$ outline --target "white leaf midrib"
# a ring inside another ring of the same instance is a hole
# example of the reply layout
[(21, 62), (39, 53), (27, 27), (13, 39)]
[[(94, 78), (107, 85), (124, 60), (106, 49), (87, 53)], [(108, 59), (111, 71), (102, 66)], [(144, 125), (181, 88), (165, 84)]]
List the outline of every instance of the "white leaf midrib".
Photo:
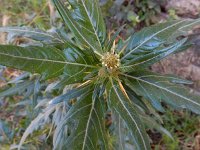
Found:
[(163, 29), (155, 33), (151, 36), (145, 40), (133, 49), (125, 55), (123, 56), (121, 60), (123, 60), (130, 54), (141, 46), (145, 43), (152, 39), (153, 37), (166, 30), (179, 24), (180, 23), (184, 22), (186, 20), (181, 20), (183, 21), (180, 21)]
[(28, 30), (23, 29), (25, 30), (21, 29), (12, 29), (6, 28), (8, 29), (4, 28), (6, 29), (2, 28), (2, 30), (0, 27), (0, 31), (3, 32), (11, 32), (9, 31), (19, 32), (24, 33), (22, 32), (29, 33), (40, 34), (41, 35), (50, 37), (61, 42), (62, 42), (62, 40), (57, 38), (54, 36), (50, 34), (42, 32), (43, 31), (40, 32)]
[(98, 52), (97, 51), (94, 46), (91, 45), (89, 41), (88, 43), (88, 41), (82, 34), (82, 32), (81, 34), (78, 28), (77, 30), (77, 28), (74, 24), (74, 23), (69, 16), (65, 11), (62, 6), (62, 5), (59, 0), (55, 0), (59, 3), (56, 3), (62, 7), (59, 7), (63, 10), (61, 11), (64, 12), (64, 13), (67, 17), (71, 24), (72, 24), (76, 31), (87, 44), (93, 49), (94, 53), (95, 53), (100, 56), (103, 56)]
[(163, 90), (176, 96), (184, 99), (196, 105), (200, 106), (200, 103), (198, 103), (194, 101), (193, 101), (190, 99), (181, 95), (174, 92), (161, 86), (159, 86), (153, 83), (147, 81), (140, 78), (131, 76), (126, 74), (121, 74), (123, 75), (133, 79), (138, 80), (142, 82), (144, 82), (148, 84), (156, 87)]
[[(130, 65), (119, 67), (122, 68), (129, 68), (134, 67), (139, 65), (144, 64), (147, 62), (148, 64), (148, 62), (160, 57), (162, 57), (163, 54), (168, 55), (175, 52), (176, 50), (182, 46), (183, 43), (184, 45), (185, 40), (182, 41), (177, 44), (179, 45), (173, 45), (173, 48), (172, 46), (169, 50), (169, 48), (166, 50), (165, 50), (161, 53), (153, 57), (148, 59), (141, 62), (140, 62)], [(140, 57), (142, 57), (141, 55)]]
[(86, 127), (85, 134), (83, 141), (82, 150), (84, 150), (86, 145), (87, 135), (88, 137), (88, 131), (90, 123), (92, 117), (93, 109), (94, 111), (95, 100), (92, 101), (92, 105), (90, 111), (90, 112), (87, 123)]
[(137, 129), (139, 133), (143, 143), (145, 150), (148, 150), (146, 146), (145, 141), (139, 127), (138, 126), (136, 122), (132, 116), (129, 111), (124, 104), (122, 99), (121, 98), (118, 94), (118, 92), (117, 92), (113, 83), (112, 79), (111, 78), (111, 83), (114, 90), (117, 96), (120, 101), (120, 102), (130, 117), (136, 126)]
[(91, 65), (84, 64), (78, 63), (69, 62), (65, 61), (61, 61), (49, 59), (45, 59), (35, 58), (30, 57), (18, 56), (9, 54), (1, 53), (0, 51), (0, 56), (6, 56), (19, 59), (31, 60), (44, 62), (55, 63), (64, 64), (69, 65), (84, 66), (84, 67), (97, 68), (95, 66)]
[[(90, 14), (89, 16), (88, 11), (85, 5), (85, 1), (84, 3), (83, 0), (81, 0), (83, 6), (88, 17), (88, 18), (93, 30), (97, 40), (100, 48), (101, 48), (101, 43), (100, 41), (97, 33), (92, 22), (92, 18), (90, 18)], [(101, 50), (102, 50), (103, 49), (101, 49)]]

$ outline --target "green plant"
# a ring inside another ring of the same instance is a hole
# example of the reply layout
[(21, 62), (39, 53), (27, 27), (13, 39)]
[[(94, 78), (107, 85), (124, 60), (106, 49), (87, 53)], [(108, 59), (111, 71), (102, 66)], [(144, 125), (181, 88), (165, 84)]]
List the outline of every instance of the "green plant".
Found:
[[(151, 149), (148, 136), (145, 129), (154, 128), (170, 136), (170, 135), (160, 124), (162, 120), (156, 111), (164, 112), (165, 110), (161, 104), (163, 102), (177, 109), (186, 108), (200, 115), (200, 98), (192, 94), (189, 89), (182, 86), (181, 84), (192, 84), (188, 81), (174, 76), (165, 76), (149, 71), (148, 67), (173, 53), (179, 52), (187, 48), (192, 45), (187, 39), (187, 32), (194, 26), (199, 24), (200, 20), (178, 20), (159, 24), (145, 28), (125, 40), (119, 40), (117, 44), (116, 42), (120, 29), (110, 38), (107, 37), (106, 29), (97, 0), (69, 0), (65, 3), (60, 0), (52, 0), (63, 19), (65, 23), (74, 35), (74, 38), (70, 38), (64, 37), (58, 32), (51, 33), (23, 27), (8, 27), (0, 28), (0, 31), (9, 32), (20, 34), (37, 42), (37, 46), (26, 46), (0, 45), (0, 64), (34, 73), (41, 74), (41, 80), (48, 80), (55, 83), (49, 86), (48, 90), (54, 91), (59, 94), (52, 99), (48, 98), (43, 99), (35, 108), (43, 108), (43, 111), (34, 119), (26, 130), (19, 145), (19, 149), (27, 137), (35, 130), (48, 127), (44, 124), (51, 124), (49, 136), (53, 133), (53, 145), (54, 149), (70, 149), (74, 150), (85, 149), (135, 149), (147, 150)], [(63, 90), (63, 93), (57, 92)]]
[(135, 5), (137, 12), (138, 17), (139, 15), (140, 21), (144, 21), (145, 24), (149, 26), (150, 25), (153, 23), (159, 22), (157, 21), (160, 19), (156, 19), (156, 16), (162, 12), (161, 8), (165, 3), (167, 1), (163, 0), (158, 0), (160, 1), (154, 0), (135, 0)]
[[(19, 0), (11, 1), (1, 0), (1, 4), (0, 8), (1, 10), (1, 14), (2, 14), (7, 17), (9, 21), (8, 21), (10, 25), (20, 26), (25, 25), (32, 25), (40, 28), (45, 29), (49, 28), (49, 25), (47, 25), (50, 19), (48, 13), (49, 15), (48, 6), (48, 2), (45, 0), (36, 1), (28, 0)], [(21, 7), (22, 5), (26, 7)], [(39, 6), (43, 6), (42, 8)]]

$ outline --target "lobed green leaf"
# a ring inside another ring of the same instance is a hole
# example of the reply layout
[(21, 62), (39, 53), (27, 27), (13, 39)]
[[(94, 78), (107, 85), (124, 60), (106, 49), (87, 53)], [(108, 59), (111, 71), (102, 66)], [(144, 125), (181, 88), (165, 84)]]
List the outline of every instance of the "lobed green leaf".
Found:
[(53, 43), (51, 42), (58, 43), (63, 43), (63, 41), (57, 33), (52, 33), (43, 31), (38, 29), (34, 29), (29, 27), (0, 27), (0, 32), (4, 32), (8, 33), (13, 34), (16, 36), (18, 36), (30, 38), (37, 41), (48, 43)]
[(139, 116), (136, 111), (133, 104), (127, 99), (119, 88), (119, 87), (111, 78), (111, 82), (112, 86), (109, 92), (109, 104), (110, 108), (114, 110), (115, 112), (119, 114), (126, 124), (128, 128), (131, 132), (135, 143), (137, 147), (137, 149), (142, 150), (149, 150), (150, 148), (149, 140), (144, 127), (141, 121)]
[[(82, 71), (86, 68), (95, 68), (95, 66), (89, 65), (87, 65), (87, 63), (83, 57), (79, 54), (78, 55), (77, 50), (73, 50), (73, 55), (75, 55), (74, 58), (70, 57), (70, 51), (69, 54), (65, 56), (63, 52), (53, 47), (33, 47), (35, 46), (28, 47), (24, 47), (26, 48), (16, 46), (8, 45), (0, 45), (0, 64), (15, 68), (22, 70), (29, 71), (29, 72), (42, 74), (47, 78), (57, 77), (58, 76), (64, 73), (65, 73), (70, 76), (72, 74), (68, 73), (71, 71), (69, 67), (73, 66), (74, 70), (78, 70), (77, 75), (80, 71), (80, 67)], [(80, 59), (85, 62), (83, 63), (79, 63)], [(80, 56), (81, 58), (78, 57)]]
[(67, 1), (69, 5), (70, 9), (67, 8), (61, 0), (53, 0), (54, 3), (56, 7), (66, 24), (74, 34), (78, 41), (79, 42), (81, 42), (82, 46), (91, 48), (96, 54), (101, 56), (103, 52), (102, 48), (106, 33), (105, 29), (105, 25), (103, 20), (99, 6), (99, 4), (97, 0), (79, 0), (75, 1), (73, 0), (69, 0)]
[[(176, 77), (169, 77), (150, 72), (150, 71), (139, 70), (126, 75), (124, 74), (122, 75), (126, 78), (125, 83), (127, 85), (134, 91), (138, 94), (145, 97), (145, 98), (149, 99), (156, 109), (160, 110), (158, 106), (162, 101), (176, 108), (186, 108), (196, 113), (200, 114), (200, 97), (193, 94), (190, 89), (180, 85), (176, 84), (171, 81), (178, 80)], [(156, 106), (155, 103), (157, 104)]]
[(67, 124), (69, 129), (69, 134), (65, 136), (66, 138), (65, 142), (59, 144), (59, 148), (62, 149), (79, 149), (83, 150), (90, 149), (99, 149), (99, 148), (107, 150), (108, 149), (108, 145), (105, 128), (104, 119), (104, 109), (102, 101), (97, 97), (93, 97), (93, 99), (91, 94), (87, 95), (79, 99), (69, 111), (59, 126), (57, 132), (62, 132), (63, 126), (64, 128)]
[[(186, 39), (181, 40), (177, 39), (181, 36), (183, 36), (187, 35), (187, 31), (189, 30), (196, 25), (200, 23), (200, 19), (192, 20), (187, 19), (185, 20), (172, 21), (170, 22), (162, 23), (147, 27), (136, 33), (132, 36), (121, 60), (122, 64), (123, 64), (122, 68), (133, 67), (141, 64), (141, 68), (145, 65), (149, 66), (150, 65), (156, 62), (170, 54), (175, 52), (183, 48), (187, 48), (188, 47), (184, 45)], [(151, 63), (148, 62), (150, 61)]]

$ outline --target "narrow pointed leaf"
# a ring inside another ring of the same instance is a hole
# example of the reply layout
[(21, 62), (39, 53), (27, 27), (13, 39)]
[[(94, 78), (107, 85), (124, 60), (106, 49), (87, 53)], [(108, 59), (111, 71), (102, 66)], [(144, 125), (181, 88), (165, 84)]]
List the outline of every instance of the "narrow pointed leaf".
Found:
[(149, 150), (150, 148), (149, 140), (143, 125), (138, 114), (137, 113), (134, 107), (130, 102), (123, 94), (118, 85), (111, 79), (112, 88), (110, 89), (109, 94), (109, 106), (120, 115), (120, 116), (125, 122), (128, 128), (131, 132), (136, 145), (137, 145), (137, 149), (142, 150)]
[(49, 102), (50, 105), (54, 105), (62, 102), (69, 102), (69, 100), (74, 99), (80, 96), (86, 94), (84, 93), (88, 93), (88, 91), (91, 91), (91, 86), (83, 86), (85, 87), (80, 87), (72, 89), (68, 91), (66, 91), (68, 92), (62, 95), (60, 95), (56, 97), (50, 101)]
[(33, 133), (36, 129), (37, 131), (39, 127), (40, 128), (44, 126), (50, 115), (51, 114), (53, 113), (54, 110), (55, 112), (56, 106), (53, 106), (49, 108), (43, 113), (40, 113), (36, 118), (31, 121), (30, 125), (26, 128), (25, 132), (24, 132), (19, 144), (18, 149), (19, 150), (20, 150), (23, 144), (29, 135)]
[(66, 24), (74, 34), (75, 36), (81, 43), (84, 48), (86, 46), (92, 48), (95, 53), (99, 55), (101, 55), (102, 51), (102, 43), (104, 42), (106, 33), (105, 30), (105, 26), (97, 0), (78, 0), (76, 1), (68, 0), (69, 4), (71, 7), (71, 9), (69, 9), (63, 5), (65, 4), (60, 1), (62, 0), (53, 0), (54, 3), (56, 7)]
[[(37, 73), (45, 75), (47, 79), (48, 78), (56, 77), (61, 74), (65, 72), (66, 74), (70, 74), (70, 70), (67, 68), (72, 66), (76, 70), (83, 70), (88, 67), (92, 68), (95, 66), (88, 65), (84, 58), (79, 58), (80, 55), (76, 53), (76, 50), (74, 50), (74, 54), (76, 54), (76, 57), (72, 59), (71, 57), (65, 56), (63, 52), (53, 47), (24, 47), (26, 48), (16, 46), (8, 45), (0, 45), (0, 64), (15, 68), (22, 70), (28, 71), (32, 73)], [(82, 63), (77, 62), (78, 58), (82, 60)]]
[(64, 79), (68, 80), (67, 81), (66, 83), (65, 81), (65, 85), (73, 83), (79, 81), (79, 82), (84, 80), (82, 79), (89, 73), (90, 73), (91, 68), (93, 69), (97, 68), (94, 66), (90, 64), (96, 64), (96, 63), (93, 59), (93, 57), (84, 51), (80, 49), (76, 46), (70, 43), (66, 43), (66, 48), (64, 49), (64, 53), (67, 61), (76, 63), (81, 64), (83, 64), (79, 66), (69, 65), (64, 69)]
[(0, 32), (6, 32), (11, 34), (15, 34), (13, 35), (18, 36), (30, 38), (34, 40), (35, 40), (47, 43), (57, 42), (61, 43), (64, 41), (57, 35), (59, 34), (55, 34), (47, 32), (42, 31), (42, 30), (30, 28), (31, 27), (0, 27)]
[(146, 115), (143, 115), (142, 113), (141, 118), (145, 124), (150, 129), (155, 129), (163, 134), (167, 135), (167, 136), (173, 140), (173, 138), (170, 132), (159, 124), (153, 119), (150, 117)]
[(101, 146), (101, 149), (107, 150), (108, 148), (108, 144), (107, 144), (104, 120), (104, 113), (102, 103), (100, 99), (96, 98), (97, 99), (92, 99), (92, 96), (87, 94), (84, 98), (79, 99), (79, 100), (67, 114), (67, 115), (63, 121), (57, 129), (61, 129), (56, 132), (62, 132), (62, 127), (66, 125), (68, 125), (70, 129), (70, 134), (66, 138), (65, 143), (61, 144), (60, 143), (60, 148), (63, 149), (78, 149), (82, 150), (93, 149), (97, 149)]
[(124, 124), (125, 124), (123, 119), (121, 118), (119, 114), (112, 112), (114, 117), (113, 116), (114, 120), (113, 118), (114, 130), (114, 136), (116, 137), (115, 148), (117, 150), (125, 150), (126, 136), (127, 136), (125, 132), (125, 128)]
[(183, 45), (186, 42), (187, 38), (185, 38), (173, 44), (168, 46), (163, 46), (153, 50), (150, 51), (152, 52), (148, 52), (141, 55), (139, 55), (136, 57), (127, 62), (128, 63), (123, 64), (123, 66), (122, 68), (126, 70), (132, 70), (134, 68), (142, 67), (146, 67), (150, 66), (155, 63), (161, 60), (169, 55), (174, 53), (178, 51)]
[(139, 106), (145, 110), (148, 110), (147, 106), (145, 104), (141, 99), (142, 97), (139, 96), (127, 86), (124, 86), (126, 91), (128, 95), (128, 96), (133, 103)]
[(190, 89), (180, 85), (181, 84), (174, 84), (172, 81), (177, 78), (173, 77), (171, 77), (163, 76), (149, 71), (145, 71), (139, 70), (141, 71), (134, 72), (128, 75), (123, 76), (127, 77), (126, 84), (127, 85), (133, 90), (140, 95), (143, 96), (148, 99), (151, 99), (151, 101), (160, 102), (164, 101), (164, 102), (173, 106), (176, 108), (186, 108), (196, 113), (200, 114), (200, 99), (199, 97), (192, 94)]
[[(140, 109), (137, 109), (138, 114), (139, 114), (142, 121), (145, 125), (146, 129), (153, 129), (153, 130), (155, 129), (160, 132), (166, 135), (172, 139), (173, 141), (173, 138), (169, 131), (162, 127), (163, 126), (159, 123), (163, 123), (162, 118), (161, 120), (159, 115), (157, 119), (157, 114), (158, 116), (157, 112), (156, 114), (153, 112), (148, 112), (147, 114), (145, 108), (144, 110)], [(149, 115), (150, 114), (152, 115)]]
[(11, 96), (11, 95), (23, 93), (28, 87), (33, 85), (34, 81), (26, 81), (28, 82), (24, 82), (22, 83), (16, 84), (16, 86), (9, 88), (6, 90), (0, 92), (0, 97)]
[(140, 55), (142, 55), (150, 53), (158, 48), (163, 46), (167, 44), (173, 43), (178, 41), (177, 38), (181, 36), (186, 35), (188, 30), (189, 30), (196, 25), (200, 24), (200, 19), (192, 20), (187, 19), (185, 20), (172, 21), (155, 25), (147, 28), (145, 28), (138, 32), (133, 35), (129, 41), (129, 43), (122, 58), (122, 62), (127, 64), (125, 66), (132, 65), (131, 60), (136, 58)]

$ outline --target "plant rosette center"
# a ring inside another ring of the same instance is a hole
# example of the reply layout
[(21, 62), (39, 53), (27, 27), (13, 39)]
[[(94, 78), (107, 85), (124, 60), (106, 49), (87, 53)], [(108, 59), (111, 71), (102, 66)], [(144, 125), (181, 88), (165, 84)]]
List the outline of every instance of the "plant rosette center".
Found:
[(110, 76), (110, 75), (113, 76), (118, 76), (118, 69), (120, 65), (120, 62), (119, 55), (117, 54), (106, 52), (108, 53), (106, 53), (102, 56), (101, 61), (103, 68), (102, 67), (99, 71), (99, 76), (103, 77)]
[(119, 67), (120, 63), (119, 55), (112, 53), (106, 52), (108, 53), (106, 53), (102, 56), (101, 61), (103, 66), (110, 70), (115, 70)]

